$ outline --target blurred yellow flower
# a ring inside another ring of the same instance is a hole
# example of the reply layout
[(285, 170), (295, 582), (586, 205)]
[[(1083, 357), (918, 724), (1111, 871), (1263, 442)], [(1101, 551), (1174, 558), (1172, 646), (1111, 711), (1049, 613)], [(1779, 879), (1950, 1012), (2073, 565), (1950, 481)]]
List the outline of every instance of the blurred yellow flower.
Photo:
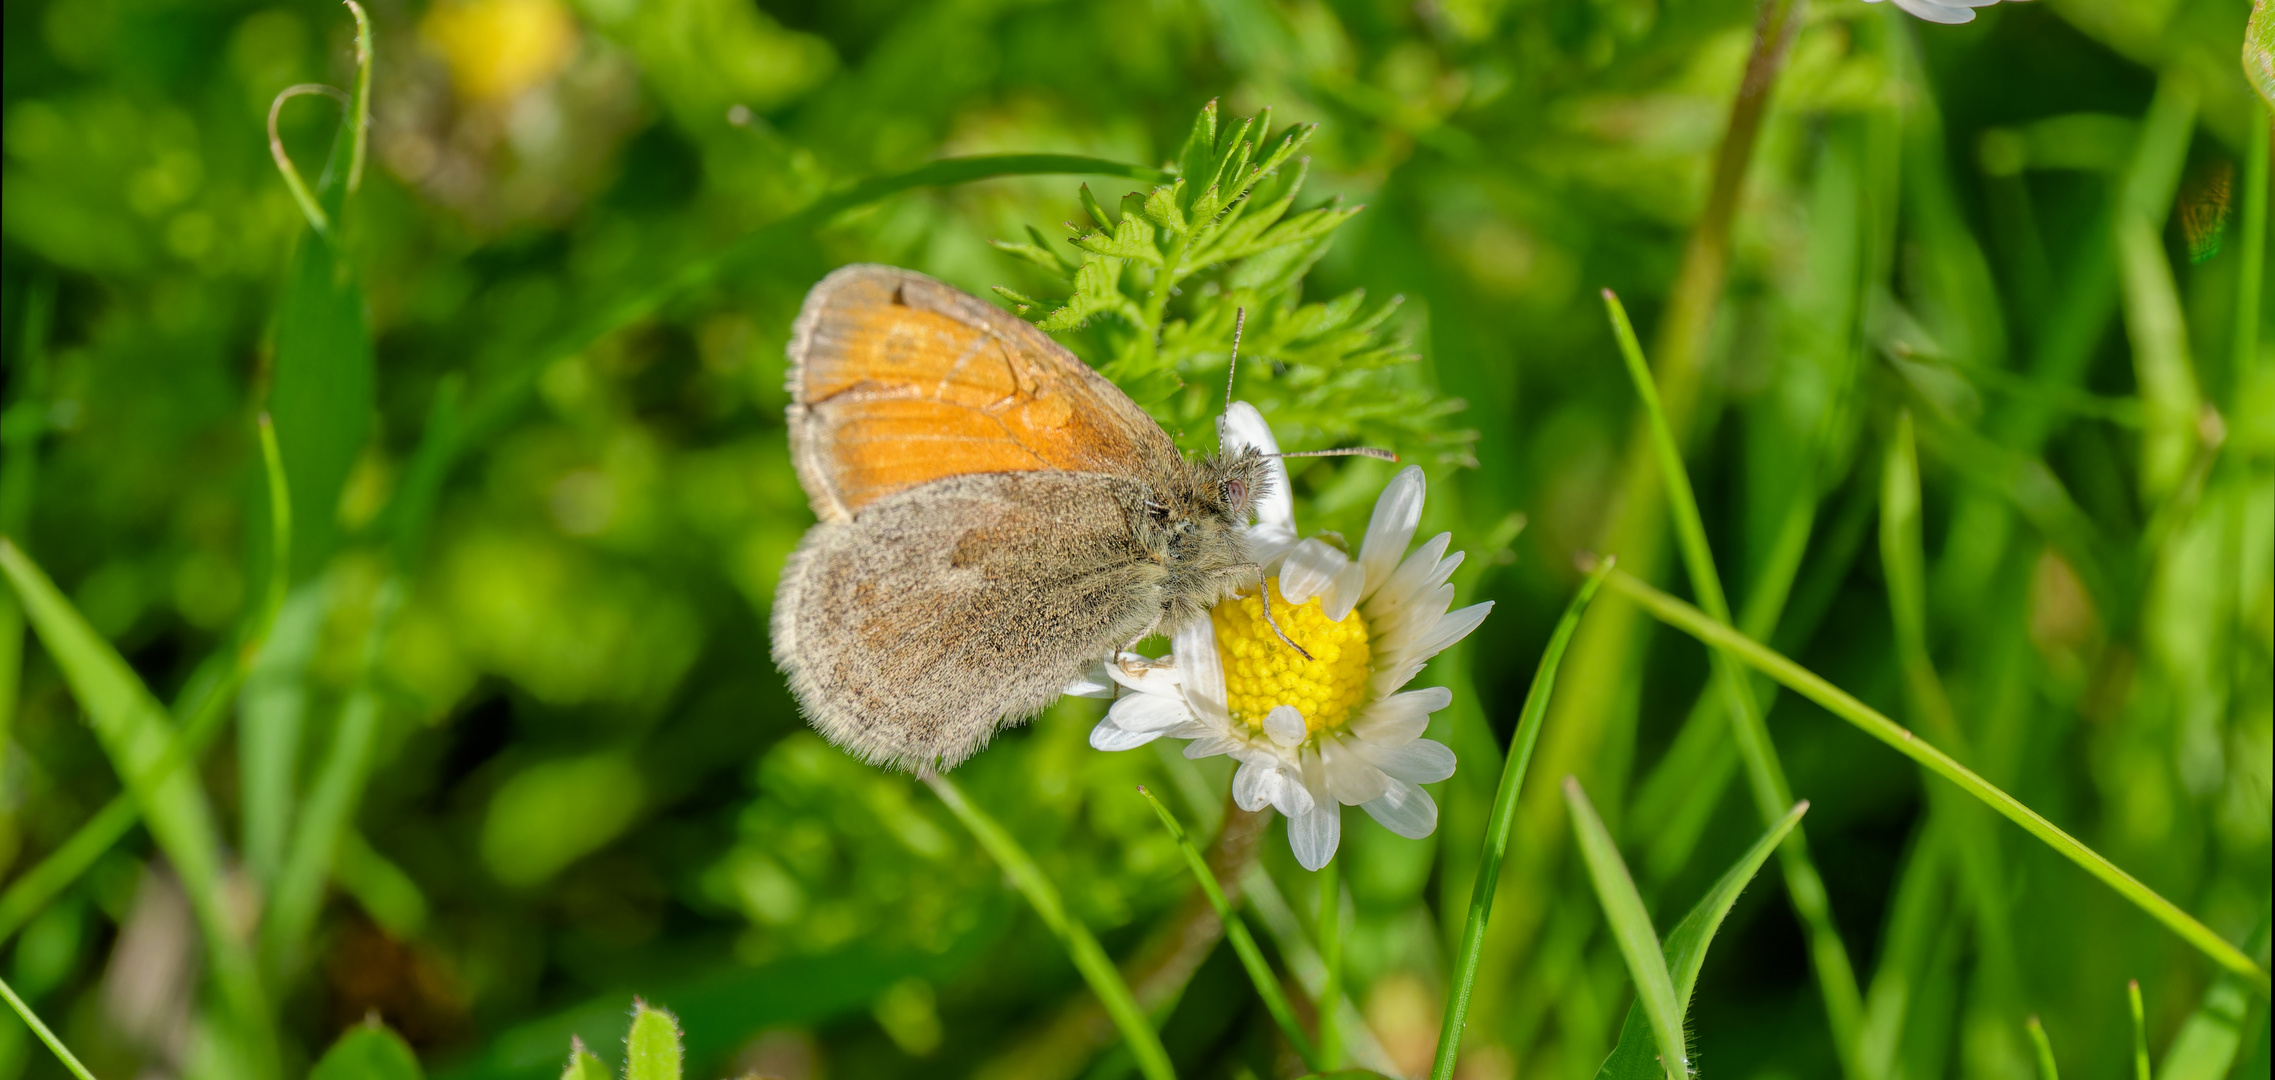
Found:
[(446, 0), (430, 10), (420, 25), (423, 39), (443, 56), (460, 96), (475, 101), (504, 101), (554, 77), (574, 54), (578, 39), (576, 22), (558, 0)]

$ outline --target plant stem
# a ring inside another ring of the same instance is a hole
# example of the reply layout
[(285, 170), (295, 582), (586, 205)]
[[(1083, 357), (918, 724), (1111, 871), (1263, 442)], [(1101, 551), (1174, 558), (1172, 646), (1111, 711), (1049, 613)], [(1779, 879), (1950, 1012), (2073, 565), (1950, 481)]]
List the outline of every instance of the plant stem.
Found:
[(1342, 971), (1341, 886), (1338, 860), (1331, 858), (1318, 874), (1319, 902), (1317, 933), (1326, 977), (1318, 1007), (1319, 1053), (1322, 1068), (1331, 1069), (1341, 1064), (1341, 1048), (1335, 1007), (1342, 994)]
[(1623, 572), (1614, 572), (1608, 581), (1617, 591), (1636, 600), (1658, 619), (1716, 649), (1726, 651), (1922, 765), (1993, 808), (2109, 886), (2220, 965), (2244, 978), (2264, 999), (2270, 993), (2267, 973), (2229, 942), (2153, 890), (2033, 810), (1895, 722), (1802, 666), (1679, 600)]
[(1174, 1080), (1175, 1073), (1165, 1050), (1145, 1013), (1140, 1009), (1116, 967), (1089, 931), (1066, 911), (1061, 895), (1032, 859), (1002, 826), (971, 802), (951, 780), (935, 774), (922, 779), (994, 859), (1062, 945), (1076, 967), (1120, 1029), (1140, 1072), (1149, 1080)]
[(1167, 805), (1140, 784), (1138, 791), (1146, 798), (1178, 844), (1194, 876), (1221, 921), (1226, 939), (1230, 942), (1264, 1005), (1291, 1045), (1313, 1073), (1328, 1067), (1301, 1027), (1277, 977), (1272, 972), (1244, 921), (1234, 910), (1215, 873)]
[(1431, 1074), (1432, 1080), (1449, 1080), (1453, 1076), (1460, 1039), (1475, 985), (1486, 930), (1515, 819), (1526, 770), (1541, 732), (1561, 661), (1593, 596), (1616, 563), (1608, 557), (1586, 578), (1559, 621), (1540, 660), (1504, 764), (1472, 890), (1471, 901), (1453, 971), (1453, 980)]

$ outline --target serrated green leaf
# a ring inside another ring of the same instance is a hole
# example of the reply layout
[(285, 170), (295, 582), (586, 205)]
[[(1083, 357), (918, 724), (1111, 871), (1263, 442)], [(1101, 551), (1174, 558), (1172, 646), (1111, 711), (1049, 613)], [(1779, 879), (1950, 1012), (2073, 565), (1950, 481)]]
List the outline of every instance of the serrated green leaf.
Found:
[(636, 1000), (631, 1028), (627, 1038), (626, 1080), (681, 1080), (683, 1065), (681, 1033), (677, 1020), (671, 1013)]
[(1188, 179), (1198, 176), (1211, 165), (1215, 150), (1218, 119), (1218, 101), (1212, 98), (1200, 110), (1178, 157), (1177, 172)]
[(1085, 182), (1078, 188), (1078, 199), (1085, 213), (1091, 218), (1094, 228), (1102, 230), (1112, 230), (1119, 222), (1100, 204)]
[(352, 1028), (333, 1043), (309, 1074), (309, 1080), (423, 1080), (424, 1074), (413, 1051), (400, 1037), (390, 1030), (373, 1022)]

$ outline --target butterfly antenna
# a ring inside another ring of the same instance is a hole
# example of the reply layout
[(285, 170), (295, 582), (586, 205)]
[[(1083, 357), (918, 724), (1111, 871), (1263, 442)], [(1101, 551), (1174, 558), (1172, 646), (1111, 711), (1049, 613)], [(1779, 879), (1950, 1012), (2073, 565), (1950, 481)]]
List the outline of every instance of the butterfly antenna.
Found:
[(1273, 611), (1270, 580), (1264, 576), (1263, 569), (1259, 564), (1260, 589), (1265, 620), (1282, 642), (1295, 651), (1307, 662), (1314, 660), (1312, 655), (1286, 635), (1276, 621)]
[(1227, 387), (1225, 404), (1227, 411), (1233, 402), (1234, 384), (1237, 368), (1238, 351), (1245, 320), (1245, 307), (1238, 307), (1236, 311), (1236, 319), (1232, 337), (1231, 356), (1228, 366)]
[(1355, 447), (1295, 452), (1282, 452), (1263, 456), (1285, 458), (1304, 457), (1359, 456), (1394, 462), (1400, 460), (1395, 453), (1385, 449), (1368, 447)]

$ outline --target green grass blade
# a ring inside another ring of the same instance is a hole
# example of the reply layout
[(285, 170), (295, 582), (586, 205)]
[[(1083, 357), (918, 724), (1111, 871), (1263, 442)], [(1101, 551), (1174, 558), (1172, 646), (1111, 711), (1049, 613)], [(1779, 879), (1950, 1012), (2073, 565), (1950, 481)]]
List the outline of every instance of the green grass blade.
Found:
[(2138, 979), (2128, 980), (2128, 1003), (2132, 1026), (2135, 1075), (2136, 1080), (2151, 1080), (2151, 1071), (2145, 1026), (2144, 1006)]
[(677, 1019), (669, 1012), (635, 999), (633, 1020), (627, 1037), (627, 1054), (625, 1080), (681, 1080), (683, 1067), (682, 1034)]
[(2244, 978), (2264, 998), (2268, 993), (2268, 975), (2245, 954), (2183, 910), (2010, 795), (1874, 709), (1786, 657), (1741, 634), (1686, 603), (1628, 575), (1616, 573), (1608, 580), (1617, 591), (1638, 601), (1658, 619), (1717, 649), (1723, 649), (1927, 768), (1993, 808), (2109, 886), (2227, 970)]
[[(133, 790), (140, 785), (128, 783), (129, 791), (114, 798), (36, 866), (17, 877), (0, 897), (0, 941), (5, 941), (65, 888), (81, 876), (142, 818)], [(198, 756), (225, 723), (229, 704), (275, 624), (277, 610), (274, 604), (263, 604), (234, 652), (210, 656), (189, 684), (173, 712), (182, 721), (180, 731), (158, 762), (147, 773), (146, 784), (153, 787)], [(273, 433), (264, 416), (259, 430), (268, 487), (274, 551), (290, 550), (289, 498)], [(12, 607), (16, 594), (10, 589), (4, 601)]]
[(352, 1028), (333, 1043), (309, 1074), (309, 1080), (422, 1080), (424, 1074), (411, 1048), (394, 1032), (375, 1023), (368, 1022)]
[(0, 995), (4, 995), (8, 1003), (25, 1023), (71, 1073), (80, 1080), (96, 1080), (93, 1076), (68, 1048), (16, 993), (5, 979), (0, 979)]
[(1177, 842), (1192, 873), (1220, 919), (1227, 938), (1270, 1015), (1306, 1066), (1315, 1071), (1324, 1068), (1284, 993), (1279, 979), (1274, 975), (1244, 921), (1231, 906), (1214, 872), (1167, 805), (1142, 785), (1138, 788)]
[(1678, 1004), (1687, 1009), (1709, 944), (1733, 905), (1767, 859), (1799, 823), (1811, 805), (1805, 800), (1798, 802), (1760, 837), (1753, 846), (1727, 871), (1666, 938), (1665, 953)]
[[(2250, 124), (2241, 197), (2236, 322), (2233, 336), (2231, 377), (2235, 391), (2230, 401), (2236, 400), (2260, 360), (2258, 344), (2265, 264), (2271, 130), (2268, 122)], [(2275, 37), (2275, 5), (2256, 4), (2253, 16), (2256, 33), (2261, 34), (2261, 62), (2272, 63), (2266, 47), (2269, 37)]]
[(1658, 1053), (1659, 1071), (1670, 1080), (1687, 1080), (1689, 1068), (1681, 1011), (1662, 948), (1646, 909), (1611, 836), (1575, 777), (1566, 777), (1563, 787), (1576, 838), (1595, 890), (1620, 951), (1637, 986), (1638, 1005), (1647, 1016)]
[(614, 1080), (605, 1064), (585, 1047), (580, 1038), (572, 1036), (570, 1055), (559, 1080)]
[[(2228, 1077), (2244, 1044), (2245, 1026), (2250, 1010), (2244, 982), (2235, 975), (2223, 975), (2207, 990), (2203, 999), (2178, 1030), (2156, 1070), (2157, 1080), (2218, 1080)], [(2263, 1018), (2258, 1027), (2260, 1046), (2264, 1052), (2266, 1027)]]
[(953, 782), (943, 776), (925, 777), (925, 781), (1003, 870), (1066, 950), (1076, 967), (1118, 1027), (1142, 1075), (1149, 1080), (1174, 1080), (1175, 1072), (1155, 1029), (1135, 1000), (1121, 974), (1090, 932), (1067, 912), (1060, 893), (1018, 843), (1000, 824), (970, 802)]
[(2036, 1015), (2031, 1015), (2026, 1022), (2027, 1030), (2034, 1048), (2040, 1080), (2059, 1080), (2059, 1075), (2052, 1048), (2040, 1020)]
[[(1626, 366), (1647, 415), (1667, 501), (1689, 580), (1706, 613), (1725, 628), (1733, 622), (1681, 451), (1631, 323), (1617, 295), (1607, 288), (1601, 293)], [(1854, 1053), (1861, 1029), (1863, 1005), (1852, 964), (1830, 909), (1822, 879), (1807, 851), (1805, 833), (1795, 829), (1779, 855), (1790, 900), (1807, 931), (1810, 957), (1844, 1071), (1854, 1080), (1860, 1077)], [(1765, 826), (1777, 822), (1794, 800), (1749, 677), (1737, 660), (1719, 649), (1709, 649), (1715, 680), (1720, 686), (1759, 817)]]
[(1453, 973), (1453, 979), (1431, 1074), (1433, 1080), (1450, 1080), (1454, 1073), (1460, 1039), (1475, 986), (1487, 926), (1514, 824), (1526, 771), (1545, 720), (1562, 659), (1593, 597), (1616, 562), (1607, 557), (1588, 575), (1563, 613), (1540, 660), (1508, 752), (1494, 800)]
[[(83, 618), (40, 569), (11, 542), (0, 537), (0, 571), (11, 583), (31, 623), (89, 718), (101, 744), (179, 877), (203, 932), (214, 975), (241, 1036), (262, 1055), (273, 1053), (272, 1021), (256, 963), (224, 903), (220, 861), (221, 842), (212, 809), (194, 772), (169, 766), (181, 739), (170, 718), (119, 654)], [(248, 1076), (275, 1076), (274, 1059), (257, 1058), (244, 1064)]]
[[(1686, 915), (1666, 939), (1662, 949), (1672, 984), (1679, 1017), (1686, 1016), (1707, 948), (1727, 914), (1745, 888), (1807, 810), (1809, 804), (1804, 801), (1797, 804), (1751, 847)], [(1598, 1071), (1598, 1080), (1620, 1080), (1658, 1076), (1655, 1030), (1639, 999), (1627, 1013), (1614, 1048)]]
[(369, 774), (383, 712), (376, 671), (382, 646), (403, 596), (401, 579), (391, 579), (380, 591), (363, 647), (362, 670), (355, 686), (340, 707), (338, 724), (304, 805), (262, 929), (262, 953), (270, 971), (284, 975), (296, 965), (321, 907), (325, 885), (333, 871), (345, 833), (350, 829)]

